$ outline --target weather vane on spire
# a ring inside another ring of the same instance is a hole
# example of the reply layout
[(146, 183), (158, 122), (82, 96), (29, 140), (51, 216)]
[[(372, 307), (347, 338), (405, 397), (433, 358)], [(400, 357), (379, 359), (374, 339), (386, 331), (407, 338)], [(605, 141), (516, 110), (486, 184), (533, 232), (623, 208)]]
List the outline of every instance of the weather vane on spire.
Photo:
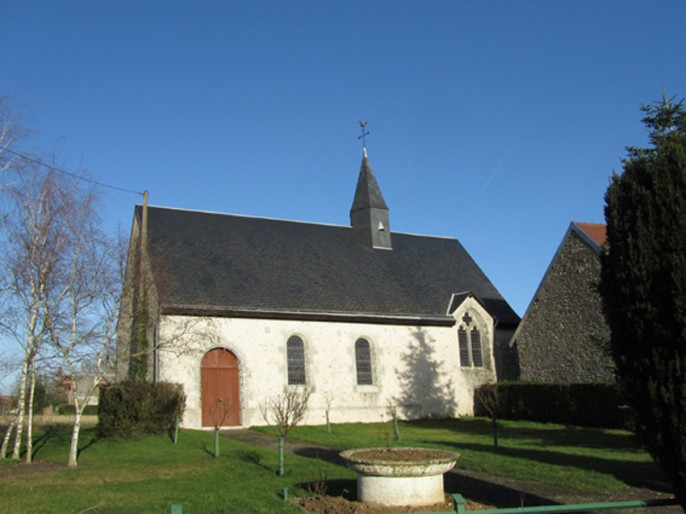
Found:
[(361, 121), (359, 122), (362, 132), (361, 136), (358, 136), (358, 139), (361, 139), (363, 143), (363, 148), (367, 149), (366, 148), (366, 136), (370, 134), (370, 132), (366, 130), (368, 123), (367, 121)]

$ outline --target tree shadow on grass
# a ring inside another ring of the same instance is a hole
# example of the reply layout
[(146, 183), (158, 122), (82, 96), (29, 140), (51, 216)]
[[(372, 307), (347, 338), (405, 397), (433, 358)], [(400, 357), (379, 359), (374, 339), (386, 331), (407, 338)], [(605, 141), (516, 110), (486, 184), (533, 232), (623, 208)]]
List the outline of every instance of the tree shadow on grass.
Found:
[(235, 450), (233, 451), (229, 452), (239, 460), (245, 463), (257, 466), (265, 470), (273, 472), (275, 471), (275, 467), (266, 465), (262, 461), (262, 455), (258, 452), (250, 450)]
[(214, 449), (210, 450), (209, 447), (208, 443), (202, 443), (199, 447), (203, 452), (212, 457), (214, 457)]
[(316, 459), (319, 459), (336, 465), (345, 466), (345, 462), (339, 455), (342, 450), (330, 448), (312, 447), (304, 447), (295, 449), (294, 453), (299, 456)]
[[(628, 462), (584, 455), (575, 455), (548, 450), (541, 450), (501, 447), (495, 448), (491, 445), (468, 443), (443, 442), (440, 445), (452, 447), (457, 451), (468, 450), (475, 452), (495, 454), (523, 461), (529, 461), (569, 468), (574, 468), (589, 472), (595, 472), (614, 477), (630, 487), (650, 489), (657, 492), (671, 493), (671, 486), (662, 471), (652, 462)], [(436, 444), (436, 440), (430, 442)]]
[[(57, 440), (64, 440), (64, 427), (57, 425), (49, 425), (44, 428), (40, 436), (33, 440), (32, 460), (34, 460), (39, 453), (50, 441)], [(21, 452), (22, 459), (26, 454), (26, 449), (24, 448)]]
[(85, 445), (79, 447), (77, 451), (77, 459), (80, 458), (81, 454), (85, 451), (91, 447), (99, 440), (97, 436), (93, 436)]
[[(641, 452), (639, 445), (634, 434), (615, 430), (610, 431), (605, 429), (555, 425), (541, 423), (518, 426), (507, 426), (507, 420), (499, 420), (499, 434), (508, 439), (536, 440), (536, 444), (543, 447), (551, 446), (560, 446), (611, 449)], [(434, 421), (430, 420), (416, 422), (422, 426), (441, 428), (467, 435), (491, 435), (491, 422), (488, 418), (464, 418), (466, 419), (440, 420)]]
[(560, 504), (552, 499), (525, 492), (521, 490), (460, 473), (459, 470), (452, 470), (444, 475), (444, 490), (450, 494), (459, 493), (464, 497), (476, 502), (501, 508)]

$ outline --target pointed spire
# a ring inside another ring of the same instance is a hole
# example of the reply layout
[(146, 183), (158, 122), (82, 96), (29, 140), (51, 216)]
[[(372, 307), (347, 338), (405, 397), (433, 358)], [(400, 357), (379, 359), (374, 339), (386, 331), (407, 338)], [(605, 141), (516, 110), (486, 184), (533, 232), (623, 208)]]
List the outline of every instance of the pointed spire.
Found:
[(363, 156), (354, 198), (350, 213), (351, 224), (356, 233), (368, 244), (375, 248), (391, 249), (391, 244), (389, 214), (389, 209), (384, 199), (368, 158), (366, 148), (363, 148)]
[(369, 161), (366, 149), (364, 147), (362, 161), (353, 203), (350, 211), (361, 209), (373, 208), (388, 209), (383, 197), (379, 186)]

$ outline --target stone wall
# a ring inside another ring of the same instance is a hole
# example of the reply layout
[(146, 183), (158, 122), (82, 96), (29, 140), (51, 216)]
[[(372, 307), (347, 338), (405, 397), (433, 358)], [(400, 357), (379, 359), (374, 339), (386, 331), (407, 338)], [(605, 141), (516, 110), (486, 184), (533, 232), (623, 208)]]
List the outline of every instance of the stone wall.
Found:
[[(195, 328), (207, 335), (190, 343), (186, 337), (176, 339), (179, 346), (176, 353), (169, 343), (159, 357), (159, 379), (183, 384), (187, 399), (184, 426), (201, 428), (201, 361), (206, 352), (214, 348), (224, 348), (236, 355), (239, 365), (241, 426), (265, 425), (260, 406), (290, 388), (303, 386), (287, 386), (286, 340), (293, 335), (301, 337), (305, 344), (307, 388), (311, 391), (309, 408), (303, 424), (324, 424), (328, 409), (331, 422), (377, 422), (390, 420), (389, 407), (396, 407), (399, 417), (406, 419), (429, 417), (448, 417), (473, 413), (473, 390), (484, 383), (496, 381), (492, 347), (494, 327), (492, 318), (471, 297), (453, 313), (458, 320), (468, 311), (479, 324), (483, 339), (483, 367), (461, 367), (456, 326), (408, 326), (333, 322), (226, 318), (206, 320), (207, 326)], [(372, 358), (373, 385), (357, 385), (356, 379), (354, 343), (361, 336), (370, 342)], [(160, 342), (175, 340), (170, 335), (188, 323), (191, 318), (180, 316), (164, 316), (160, 329)]]
[(607, 382), (613, 380), (612, 361), (601, 349), (602, 344), (609, 341), (609, 329), (604, 318), (601, 299), (597, 289), (600, 277), (600, 259), (598, 253), (576, 233), (570, 230), (552, 263), (522, 321), (515, 342), (518, 351), (521, 380), (551, 382)]

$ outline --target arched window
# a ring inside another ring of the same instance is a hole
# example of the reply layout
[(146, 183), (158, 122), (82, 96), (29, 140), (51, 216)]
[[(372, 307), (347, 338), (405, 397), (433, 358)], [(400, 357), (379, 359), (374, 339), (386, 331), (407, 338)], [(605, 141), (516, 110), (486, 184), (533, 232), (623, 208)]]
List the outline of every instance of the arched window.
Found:
[(481, 342), (481, 334), (477, 327), (473, 327), (471, 331), (471, 347), (472, 365), (476, 367), (483, 367), (482, 349)]
[(461, 325), (458, 330), (458, 338), (460, 357), (460, 363), (462, 367), (470, 366), (470, 356), (469, 343), (467, 333), (465, 329)]
[(481, 333), (477, 326), (472, 326), (471, 330), (469, 327), (472, 323), (473, 319), (467, 312), (462, 319), (463, 322), (458, 329), (458, 340), (460, 359), (460, 363), (462, 367), (483, 367), (483, 357), (481, 337)]
[(373, 383), (371, 355), (370, 344), (366, 339), (360, 338), (355, 343), (355, 356), (357, 380), (357, 385), (372, 385)]
[(306, 384), (305, 359), (305, 352), (303, 340), (297, 336), (291, 336), (287, 342), (287, 358), (288, 384), (293, 385)]

